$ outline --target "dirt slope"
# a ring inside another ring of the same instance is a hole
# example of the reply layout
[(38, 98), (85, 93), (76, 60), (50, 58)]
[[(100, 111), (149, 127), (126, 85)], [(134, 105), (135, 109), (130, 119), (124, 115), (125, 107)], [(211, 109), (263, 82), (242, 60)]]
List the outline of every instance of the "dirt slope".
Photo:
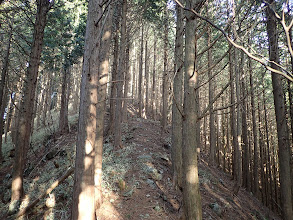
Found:
[[(102, 206), (97, 212), (97, 220), (124, 220), (131, 219), (135, 220), (146, 219), (154, 220), (167, 219), (179, 219), (182, 214), (181, 194), (173, 189), (172, 185), (170, 151), (170, 133), (161, 133), (159, 122), (150, 120), (131, 117), (128, 124), (123, 125), (123, 149), (113, 149), (110, 136), (105, 140), (103, 166), (103, 188), (104, 202)], [(233, 197), (232, 190), (234, 183), (229, 176), (216, 168), (208, 166), (203, 155), (199, 163), (199, 171), (203, 210), (203, 219), (275, 219), (281, 219), (271, 213), (264, 207), (256, 199), (243, 189), (240, 189), (237, 197)], [(44, 146), (39, 149), (38, 160), (31, 159), (30, 163), (34, 168), (26, 177), (25, 187), (27, 195), (22, 207), (32, 201), (73, 164), (76, 131), (73, 129), (71, 134), (56, 138), (50, 142), (50, 146)], [(69, 219), (70, 215), (71, 198), (73, 183), (73, 178), (69, 177), (45, 199), (41, 201), (29, 214), (28, 219)], [(5, 166), (0, 169), (0, 180), (2, 197), (0, 203), (0, 216), (7, 210), (9, 201), (9, 185), (11, 180), (8, 173), (10, 169)], [(50, 159), (45, 156), (54, 149), (55, 154)]]

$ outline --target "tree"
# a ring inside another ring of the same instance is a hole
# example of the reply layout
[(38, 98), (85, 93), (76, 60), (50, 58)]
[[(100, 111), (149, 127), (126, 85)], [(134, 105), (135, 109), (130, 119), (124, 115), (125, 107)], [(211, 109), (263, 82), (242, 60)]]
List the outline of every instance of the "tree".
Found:
[[(185, 44), (185, 64), (184, 89), (183, 122), (182, 137), (183, 141), (182, 148), (183, 174), (183, 202), (185, 218), (188, 220), (202, 219), (202, 215), (201, 198), (199, 190), (198, 166), (197, 163), (197, 148), (200, 142), (197, 135), (195, 133), (197, 129), (198, 117), (198, 108), (199, 108), (195, 89), (198, 83), (198, 74), (194, 64), (196, 60), (196, 41), (195, 37), (197, 24), (192, 12), (186, 11), (186, 24), (185, 31), (186, 29)], [(196, 8), (200, 10), (202, 1), (193, 0), (186, 0), (186, 8)]]
[[(215, 154), (216, 152), (216, 139), (215, 120), (215, 114), (213, 110), (214, 92), (215, 88), (214, 84), (214, 80), (212, 77), (212, 72), (211, 68), (212, 64), (212, 49), (209, 49), (208, 52), (208, 67), (209, 87), (209, 107), (210, 105), (209, 111), (210, 115), (209, 120), (210, 136), (209, 134), (210, 144), (210, 161), (211, 165), (214, 165), (216, 156)], [(211, 45), (211, 29), (212, 28), (208, 27), (208, 40), (207, 38), (208, 47), (212, 46)]]
[(164, 12), (165, 19), (164, 20), (164, 67), (162, 79), (163, 79), (162, 86), (162, 116), (161, 121), (162, 131), (165, 131), (166, 129), (167, 124), (168, 104), (168, 24), (167, 9), (167, 5)]
[(12, 36), (12, 28), (11, 26), (10, 31), (8, 38), (7, 47), (5, 53), (2, 70), (1, 76), (0, 91), (0, 133), (0, 163), (1, 163), (3, 159), (2, 150), (2, 142), (3, 124), (3, 119), (5, 108), (6, 107), (5, 104), (5, 90), (8, 91), (5, 88), (7, 83), (6, 80), (8, 73), (8, 67), (9, 61), (10, 51)]
[(142, 25), (141, 30), (141, 44), (140, 55), (139, 68), (138, 85), (138, 95), (139, 113), (139, 117), (142, 117), (143, 105), (143, 89), (142, 85), (143, 71), (143, 51), (144, 33), (144, 25)]
[(90, 0), (88, 6), (88, 14), (85, 39), (85, 48), (83, 65), (82, 76), (80, 100), (78, 132), (77, 138), (76, 149), (75, 174), (74, 179), (73, 199), (71, 219), (95, 219), (95, 184), (94, 180), (95, 164), (95, 160), (96, 130), (97, 120), (96, 116), (97, 112), (98, 96), (98, 90), (97, 90), (99, 78), (98, 74), (99, 66), (98, 58), (99, 52), (99, 37), (101, 24), (95, 22), (98, 22), (103, 13), (101, 6), (101, 1)]
[[(272, 73), (272, 80), (274, 101), (276, 116), (278, 138), (279, 154), (280, 178), (280, 191), (281, 195), (282, 215), (285, 220), (292, 219), (293, 214), (292, 205), (291, 182), (290, 167), (290, 158), (289, 137), (288, 128), (284, 103), (285, 103), (281, 76), (275, 73)], [(272, 0), (269, 0), (266, 10), (267, 26), (267, 32), (269, 40), (269, 54), (271, 67), (274, 69), (279, 70), (278, 64), (280, 63), (279, 57), (278, 38), (277, 23), (275, 15), (270, 5), (274, 5), (276, 3)]]
[(183, 59), (183, 31), (184, 27), (183, 22), (183, 10), (177, 3), (176, 8), (177, 16), (176, 29), (175, 56), (174, 72), (173, 89), (172, 117), (172, 149), (171, 153), (172, 157), (173, 181), (176, 188), (182, 188), (182, 114), (182, 102), (183, 92), (182, 94), (183, 86), (183, 64), (184, 66)]
[(52, 5), (51, 1), (45, 0), (39, 0), (36, 2), (37, 6), (37, 11), (35, 23), (34, 28), (33, 43), (31, 47), (31, 54), (30, 52), (28, 67), (26, 73), (26, 79), (24, 85), (23, 94), (23, 98), (21, 102), (20, 111), (18, 120), (16, 146), (16, 152), (12, 178), (12, 184), (11, 203), (10, 210), (14, 210), (18, 205), (19, 202), (23, 195), (23, 174), (26, 162), (26, 157), (29, 146), (33, 116), (33, 105), (35, 98), (35, 91), (37, 83), (38, 71), (39, 67), (43, 41), (44, 31), (46, 24), (47, 14)]
[(115, 112), (115, 119), (114, 123), (115, 123), (114, 144), (115, 147), (122, 147), (121, 126), (122, 118), (123, 114), (122, 110), (123, 110), (122, 106), (124, 78), (125, 72), (126, 47), (126, 22), (127, 4), (127, 0), (123, 0), (122, 9), (122, 20), (121, 33), (120, 52), (118, 68), (117, 81), (117, 90), (116, 94), (117, 96)]
[(98, 95), (98, 102), (96, 112), (97, 112), (96, 117), (97, 117), (96, 128), (96, 135), (95, 140), (96, 138), (95, 149), (95, 177), (94, 175), (95, 183), (95, 209), (99, 208), (102, 203), (102, 161), (104, 138), (104, 120), (106, 104), (106, 97), (108, 76), (109, 68), (109, 64), (110, 48), (112, 36), (113, 9), (113, 5), (110, 5), (107, 11), (107, 16), (103, 19), (106, 19), (104, 27), (101, 31), (101, 45), (99, 53), (99, 68)]

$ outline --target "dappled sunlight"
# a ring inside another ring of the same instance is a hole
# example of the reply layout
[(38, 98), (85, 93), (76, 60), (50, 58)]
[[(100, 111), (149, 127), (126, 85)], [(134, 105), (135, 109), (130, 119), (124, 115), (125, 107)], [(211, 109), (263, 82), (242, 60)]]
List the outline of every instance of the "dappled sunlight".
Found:
[(108, 40), (111, 36), (111, 32), (110, 31), (106, 31), (103, 36), (102, 39), (102, 41)]
[(46, 206), (48, 209), (44, 214), (43, 218), (44, 220), (51, 219), (55, 219), (54, 208), (56, 205), (56, 201), (55, 194), (49, 194), (45, 202)]
[(78, 213), (79, 219), (86, 219), (91, 220), (92, 218), (92, 213), (87, 210), (93, 210), (94, 204), (94, 199), (93, 195), (94, 191), (94, 186), (92, 185), (87, 186), (83, 185), (82, 184), (82, 189), (80, 193), (78, 198), (79, 200), (78, 209)]
[(86, 140), (85, 145), (85, 155), (86, 153), (84, 160), (84, 169), (87, 170), (88, 170), (91, 165), (92, 167), (93, 161), (94, 153), (93, 149), (94, 147), (92, 143), (88, 140)]
[(96, 220), (121, 220), (125, 219), (115, 207), (111, 202), (107, 201), (105, 202), (104, 202), (97, 212), (97, 216)]
[(199, 183), (198, 176), (198, 167), (195, 165), (191, 165), (188, 167), (188, 171), (186, 177), (187, 182), (191, 184), (197, 184)]

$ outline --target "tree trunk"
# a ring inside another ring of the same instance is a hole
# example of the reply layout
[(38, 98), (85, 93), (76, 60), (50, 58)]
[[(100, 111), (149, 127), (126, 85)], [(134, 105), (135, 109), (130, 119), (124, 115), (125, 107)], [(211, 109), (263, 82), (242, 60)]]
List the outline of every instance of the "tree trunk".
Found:
[[(241, 136), (242, 131), (241, 130), (241, 124), (242, 122), (241, 117), (241, 113), (242, 109), (241, 109), (240, 105), (237, 105), (236, 117), (237, 117), (236, 129), (237, 135), (237, 144), (235, 150), (235, 162), (236, 170), (237, 174), (236, 175), (237, 179), (236, 177), (237, 184), (236, 182), (237, 187), (237, 191), (241, 185), (242, 177), (242, 166), (241, 149), (241, 145), (242, 141)], [(240, 103), (240, 66), (242, 66), (242, 59), (239, 66), (237, 61), (238, 59), (239, 52), (235, 47), (234, 52), (234, 57), (235, 61), (234, 64), (236, 80), (235, 79), (236, 91), (236, 102), (239, 103)], [(234, 190), (235, 194), (237, 195), (237, 192), (235, 191)]]
[(122, 17), (121, 35), (120, 48), (120, 52), (118, 68), (117, 81), (116, 85), (117, 90), (116, 94), (117, 96), (115, 112), (115, 118), (114, 125), (115, 123), (114, 142), (114, 147), (122, 147), (121, 127), (122, 117), (123, 113), (122, 112), (123, 86), (124, 76), (125, 71), (126, 45), (126, 22), (127, 4), (127, 0), (123, 0)]
[(124, 96), (123, 113), (123, 122), (127, 122), (127, 112), (128, 94), (129, 89), (130, 75), (130, 48), (129, 35), (127, 32), (127, 45), (126, 49), (125, 66), (125, 79), (124, 92)]
[(10, 210), (14, 210), (17, 206), (18, 201), (20, 200), (23, 194), (23, 172), (25, 167), (26, 161), (26, 157), (30, 142), (31, 126), (33, 118), (33, 104), (35, 100), (35, 91), (37, 83), (38, 71), (42, 49), (43, 42), (44, 30), (46, 25), (46, 21), (47, 13), (51, 7), (51, 3), (47, 0), (37, 0), (37, 10), (36, 19), (35, 23), (34, 30), (33, 42), (31, 47), (31, 51), (29, 59), (29, 65), (26, 74), (26, 79), (24, 85), (23, 93), (23, 97), (20, 108), (19, 119), (17, 128), (16, 151), (15, 160), (13, 169), (12, 182), (11, 205)]
[(271, 162), (270, 151), (271, 153), (269, 138), (270, 137), (269, 135), (268, 120), (266, 104), (265, 99), (265, 92), (263, 88), (263, 102), (264, 108), (265, 126), (266, 135), (267, 151), (267, 167), (266, 167), (268, 174), (268, 186), (269, 184), (268, 191), (269, 189), (268, 193), (269, 199), (268, 197), (269, 204), (271, 207), (272, 209), (274, 206), (273, 200), (272, 195), (273, 188), (272, 190), (273, 185), (272, 178), (272, 173)]
[(153, 74), (152, 78), (153, 76), (152, 89), (152, 117), (155, 121), (156, 119), (156, 111), (158, 106), (156, 106), (156, 100), (155, 96), (156, 96), (155, 90), (156, 86), (156, 62), (157, 62), (156, 58), (157, 40), (156, 36), (154, 36), (154, 52), (153, 69)]
[(162, 79), (163, 80), (162, 89), (162, 114), (161, 121), (162, 131), (166, 131), (167, 121), (168, 95), (168, 87), (167, 83), (168, 71), (168, 25), (167, 12), (167, 8), (165, 8), (164, 15), (165, 15), (164, 26), (164, 67)]
[[(215, 113), (213, 112), (213, 108), (214, 90), (215, 90), (214, 85), (214, 80), (210, 77), (212, 77), (212, 72), (210, 67), (212, 66), (212, 52), (210, 48), (208, 51), (208, 65), (209, 89), (209, 107), (210, 105), (209, 112), (209, 117), (210, 115), (209, 121), (210, 133), (209, 137), (210, 141), (210, 152), (209, 159), (212, 166), (216, 165), (215, 164), (216, 152), (216, 138), (215, 119)], [(207, 41), (208, 47), (210, 46), (211, 42), (211, 30), (209, 26), (208, 31), (208, 37)]]
[[(195, 220), (202, 219), (202, 213), (201, 198), (199, 188), (198, 168), (197, 161), (197, 148), (200, 141), (195, 133), (197, 131), (198, 115), (197, 115), (199, 106), (196, 100), (196, 93), (195, 88), (198, 82), (198, 75), (194, 65), (196, 61), (196, 41), (195, 37), (196, 31), (196, 20), (194, 16), (191, 12), (186, 11), (186, 21), (185, 54), (185, 66), (184, 89), (184, 104), (183, 109), (184, 115), (183, 120), (182, 139), (183, 137), (182, 150), (183, 174), (183, 207), (186, 220)], [(198, 1), (194, 0), (186, 2), (186, 8), (195, 8)]]
[(243, 186), (248, 189), (250, 188), (249, 185), (250, 185), (249, 178), (249, 163), (250, 159), (248, 138), (247, 119), (247, 113), (246, 102), (244, 98), (246, 94), (246, 88), (245, 83), (243, 78), (241, 84), (242, 84), (241, 88), (242, 92), (242, 98), (243, 100), (241, 104), (242, 106), (242, 128), (243, 152)]
[(232, 171), (233, 177), (236, 181), (238, 178), (237, 173), (238, 175), (237, 167), (236, 162), (237, 164), (236, 156), (238, 147), (237, 130), (236, 121), (235, 104), (234, 106), (235, 100), (235, 96), (234, 89), (235, 91), (235, 86), (233, 78), (233, 71), (232, 54), (233, 53), (229, 52), (229, 68), (231, 84), (230, 83), (231, 93), (230, 101), (231, 105), (230, 109), (231, 117), (231, 121), (230, 119), (231, 126), (232, 144), (233, 151), (232, 158)]
[[(292, 219), (293, 214), (292, 205), (291, 181), (290, 166), (290, 153), (289, 137), (288, 128), (284, 103), (284, 96), (283, 91), (282, 80), (281, 76), (275, 73), (272, 73), (272, 80), (274, 100), (275, 109), (277, 126), (278, 142), (279, 150), (280, 182), (281, 201), (282, 211), (282, 215), (285, 220)], [(267, 26), (267, 30), (269, 41), (269, 59), (275, 63), (271, 63), (271, 67), (275, 69), (279, 68), (276, 64), (280, 63), (279, 62), (278, 35), (277, 30), (277, 22), (274, 16), (274, 12), (268, 7), (266, 8)], [(267, 2), (272, 5), (275, 1), (271, 0)]]
[(102, 203), (102, 160), (104, 137), (104, 122), (106, 103), (107, 83), (108, 77), (109, 67), (110, 47), (111, 43), (113, 11), (112, 6), (110, 5), (105, 19), (107, 19), (105, 23), (104, 30), (102, 30), (101, 41), (101, 46), (99, 54), (99, 70), (98, 93), (98, 102), (96, 112), (97, 112), (96, 117), (96, 129), (95, 158), (95, 208), (99, 208)]
[(15, 107), (14, 109), (15, 101), (15, 93), (11, 93), (10, 96), (10, 102), (8, 111), (6, 121), (4, 132), (4, 138), (5, 136), (4, 140), (6, 144), (7, 141), (7, 135), (11, 128), (11, 123), (13, 114)]
[[(148, 93), (149, 87), (149, 70), (148, 55), (149, 57), (148, 52), (148, 40), (146, 40), (145, 43), (145, 98), (146, 96), (145, 101), (145, 113), (146, 117), (147, 117), (149, 109), (149, 99), (148, 101), (149, 97)], [(147, 36), (146, 37), (147, 39)]]
[(259, 127), (259, 142), (260, 160), (260, 171), (261, 193), (261, 200), (265, 205), (265, 199), (266, 197), (265, 193), (265, 188), (264, 165), (264, 156), (263, 152), (264, 146), (264, 139), (262, 131), (262, 123), (260, 107), (260, 103), (258, 103), (258, 110), (259, 124), (258, 129)]
[(259, 159), (258, 152), (258, 144), (257, 131), (256, 118), (255, 109), (254, 92), (253, 87), (254, 89), (254, 84), (252, 74), (252, 70), (251, 59), (248, 59), (248, 67), (250, 75), (250, 86), (251, 106), (252, 122), (253, 142), (254, 146), (253, 163), (253, 192), (256, 197), (259, 197), (259, 177), (258, 170), (259, 164), (258, 157)]
[(65, 61), (65, 65), (63, 75), (62, 89), (61, 96), (61, 104), (59, 120), (59, 133), (61, 134), (65, 134), (69, 132), (68, 119), (68, 101), (67, 97), (68, 95), (67, 90), (70, 88), (68, 88), (70, 69), (69, 63), (66, 63), (70, 61)]
[(106, 130), (106, 134), (109, 135), (113, 133), (113, 128), (115, 116), (115, 106), (116, 102), (115, 98), (117, 95), (116, 96), (116, 91), (117, 83), (116, 85), (117, 80), (117, 76), (119, 56), (119, 32), (120, 20), (121, 10), (120, 3), (118, 0), (115, 5), (115, 12), (113, 16), (113, 21), (114, 25), (113, 32), (114, 33), (113, 40), (113, 45), (114, 43), (113, 50), (113, 60), (111, 86), (111, 90), (110, 95), (111, 93), (110, 102), (110, 113), (109, 122), (108, 126)]
[(183, 20), (183, 10), (177, 3), (176, 8), (177, 15), (176, 30), (175, 55), (175, 59), (174, 72), (175, 75), (173, 83), (173, 93), (172, 116), (172, 147), (171, 151), (172, 159), (173, 178), (174, 188), (182, 188), (182, 114), (182, 109), (183, 95), (182, 91), (183, 87), (183, 60), (182, 62), (183, 54), (183, 27), (184, 29)]
[(1, 110), (0, 117), (0, 140), (0, 163), (1, 163), (3, 159), (2, 148), (2, 141), (3, 127), (4, 121), (3, 117), (6, 105), (5, 107), (4, 105), (6, 104), (4, 95), (5, 91), (4, 93), (6, 83), (6, 79), (8, 72), (9, 62), (10, 50), (12, 35), (12, 29), (11, 27), (10, 32), (8, 38), (7, 47), (5, 52), (2, 70), (1, 76), (0, 91), (0, 112)]
[(103, 13), (100, 5), (102, 5), (102, 0), (96, 1), (90, 0), (88, 6), (88, 13), (85, 40), (85, 48), (81, 83), (79, 119), (76, 148), (75, 175), (73, 193), (73, 201), (71, 210), (71, 219), (82, 219), (91, 220), (95, 219), (95, 182), (94, 178), (95, 170), (95, 159), (97, 152), (95, 152), (96, 148), (97, 109), (98, 101), (98, 95), (99, 75), (98, 77), (99, 64), (98, 59), (100, 47), (100, 39), (96, 36), (99, 36), (101, 28), (101, 24), (96, 22)]
[(139, 111), (139, 117), (142, 117), (143, 105), (142, 88), (143, 90), (142, 85), (143, 69), (143, 49), (144, 33), (144, 25), (142, 25), (141, 34), (141, 45), (140, 54), (139, 71), (138, 88), (138, 95)]

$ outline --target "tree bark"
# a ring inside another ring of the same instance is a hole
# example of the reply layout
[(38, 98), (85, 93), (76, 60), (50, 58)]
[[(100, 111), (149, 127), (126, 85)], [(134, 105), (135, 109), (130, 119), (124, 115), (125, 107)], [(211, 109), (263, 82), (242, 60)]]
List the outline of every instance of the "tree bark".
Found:
[(165, 131), (166, 129), (167, 124), (168, 98), (168, 87), (167, 83), (168, 71), (168, 25), (167, 12), (167, 8), (165, 8), (164, 15), (165, 15), (164, 26), (164, 67), (162, 79), (163, 80), (162, 89), (162, 116), (161, 121), (162, 131)]
[[(208, 51), (208, 65), (209, 89), (209, 107), (210, 105), (209, 112), (209, 121), (210, 133), (209, 137), (210, 141), (210, 150), (209, 159), (212, 166), (216, 165), (215, 164), (216, 152), (216, 138), (215, 119), (215, 114), (213, 110), (213, 106), (214, 92), (215, 88), (214, 87), (214, 80), (211, 78), (213, 74), (210, 68), (212, 65), (212, 52), (210, 48)], [(208, 27), (208, 32), (207, 30), (208, 36), (207, 42), (209, 48), (210, 47), (211, 41), (211, 30), (210, 27)]]
[(29, 58), (29, 65), (27, 69), (23, 92), (23, 98), (21, 102), (18, 124), (17, 129), (16, 147), (16, 152), (12, 178), (12, 184), (11, 203), (10, 210), (14, 210), (17, 206), (23, 194), (23, 172), (25, 167), (26, 161), (26, 157), (30, 142), (31, 126), (33, 118), (33, 104), (35, 100), (35, 91), (37, 83), (38, 71), (42, 49), (43, 41), (44, 31), (46, 24), (46, 20), (47, 14), (52, 4), (47, 0), (37, 0), (37, 10), (36, 19), (35, 23), (34, 30), (33, 42), (31, 48), (31, 52)]
[(110, 5), (105, 19), (107, 19), (105, 23), (104, 29), (102, 30), (101, 41), (101, 46), (99, 54), (99, 66), (98, 95), (98, 102), (96, 112), (97, 112), (96, 117), (96, 135), (95, 140), (96, 138), (95, 149), (95, 178), (94, 176), (95, 182), (95, 208), (98, 209), (102, 203), (102, 160), (104, 137), (104, 121), (106, 105), (107, 82), (108, 78), (109, 67), (110, 47), (111, 43), (113, 11), (112, 6)]
[(101, 23), (96, 23), (102, 14), (102, 0), (96, 1), (90, 0), (88, 6), (88, 13), (85, 40), (85, 48), (83, 65), (80, 98), (79, 119), (76, 148), (75, 172), (73, 194), (73, 201), (71, 210), (71, 219), (76, 219), (95, 220), (95, 183), (94, 176), (95, 172), (96, 142), (98, 91), (99, 78), (98, 74), (99, 68), (98, 54), (99, 56), (100, 42), (99, 38)]
[(272, 199), (272, 186), (273, 188), (272, 177), (271, 160), (270, 154), (271, 152), (269, 138), (268, 118), (268, 116), (265, 98), (265, 91), (263, 88), (263, 102), (264, 108), (265, 126), (266, 136), (267, 152), (267, 156), (266, 154), (267, 160), (267, 165), (266, 170), (268, 173), (268, 182), (267, 180), (268, 188), (268, 202), (271, 208), (275, 207)]
[(258, 170), (259, 164), (258, 147), (257, 130), (256, 119), (255, 108), (254, 93), (253, 89), (254, 87), (254, 83), (252, 74), (252, 70), (251, 59), (248, 59), (248, 67), (250, 75), (250, 86), (251, 106), (252, 122), (253, 142), (254, 147), (253, 154), (253, 192), (256, 197), (259, 197), (259, 177)]
[[(284, 96), (283, 92), (282, 79), (280, 75), (272, 73), (272, 80), (274, 100), (275, 109), (277, 126), (278, 142), (279, 150), (280, 182), (281, 202), (283, 219), (287, 220), (292, 219), (293, 214), (292, 205), (291, 181), (290, 166), (290, 153), (289, 137), (288, 128), (284, 103)], [(271, 63), (271, 67), (275, 69), (279, 68), (276, 64), (280, 63), (279, 58), (278, 38), (277, 27), (277, 22), (274, 16), (274, 12), (268, 7), (266, 8), (267, 26), (267, 30), (269, 41), (269, 59), (275, 63)], [(269, 0), (268, 3), (270, 4), (274, 4), (274, 0)]]
[(152, 89), (152, 116), (155, 121), (156, 119), (156, 113), (158, 105), (157, 107), (156, 104), (156, 97), (155, 99), (156, 95), (155, 91), (156, 85), (156, 61), (157, 63), (156, 57), (157, 43), (157, 39), (155, 35), (154, 37), (154, 53), (153, 68)]
[(12, 35), (12, 29), (11, 27), (10, 32), (8, 38), (7, 47), (5, 52), (2, 70), (1, 76), (0, 91), (0, 112), (1, 110), (0, 117), (1, 117), (0, 120), (0, 163), (1, 163), (3, 159), (2, 148), (2, 140), (3, 128), (4, 120), (3, 118), (5, 107), (6, 102), (3, 100), (5, 100), (4, 93), (5, 95), (6, 79), (8, 74), (9, 60), (11, 43)]
[(172, 115), (172, 145), (171, 152), (172, 160), (173, 178), (174, 188), (182, 188), (182, 116), (183, 92), (182, 94), (183, 86), (183, 66), (184, 64), (182, 59), (183, 57), (183, 27), (184, 29), (183, 20), (183, 10), (177, 3), (176, 8), (177, 15), (176, 30), (175, 55), (175, 59), (174, 72), (175, 76), (173, 82), (173, 92)]
[(146, 97), (145, 102), (145, 113), (147, 117), (149, 113), (149, 64), (148, 60), (149, 62), (148, 47), (148, 42), (146, 39), (145, 46), (145, 85), (146, 83), (145, 90)]
[[(182, 150), (183, 174), (183, 202), (184, 212), (186, 220), (195, 220), (202, 219), (202, 213), (201, 198), (199, 188), (198, 168), (197, 161), (197, 148), (200, 141), (195, 133), (197, 131), (198, 113), (199, 104), (196, 100), (196, 93), (195, 88), (198, 82), (198, 74), (195, 68), (196, 56), (196, 41), (195, 37), (196, 31), (196, 20), (191, 12), (186, 11), (186, 21), (185, 54), (185, 63), (184, 92), (184, 104), (183, 109), (184, 115), (183, 120), (182, 139), (183, 137)], [(195, 8), (195, 7), (199, 1), (194, 0), (186, 1), (186, 8)]]
[(139, 68), (138, 85), (138, 95), (139, 111), (139, 117), (142, 117), (143, 105), (142, 88), (143, 90), (142, 85), (143, 69), (143, 49), (144, 33), (144, 27), (142, 24), (141, 31), (141, 44), (140, 55)]
[(241, 85), (242, 97), (241, 97), (243, 100), (241, 104), (242, 106), (242, 112), (241, 110), (242, 116), (242, 128), (243, 152), (243, 174), (242, 172), (243, 180), (243, 186), (248, 189), (250, 188), (249, 185), (250, 184), (249, 179), (249, 163), (250, 159), (248, 138), (247, 119), (247, 114), (246, 101), (244, 98), (246, 94), (246, 88), (245, 83), (243, 78), (241, 81), (242, 87)]
[(122, 115), (123, 115), (122, 111), (123, 85), (125, 70), (126, 47), (126, 22), (127, 4), (127, 0), (123, 0), (122, 13), (122, 22), (121, 31), (120, 52), (118, 68), (117, 81), (116, 85), (117, 87), (116, 98), (117, 98), (116, 102), (115, 115), (115, 119), (114, 124), (115, 122), (114, 143), (114, 147), (122, 147), (121, 125), (122, 119)]
[(59, 133), (61, 134), (65, 134), (69, 132), (68, 117), (68, 92), (69, 88), (68, 88), (70, 69), (72, 67), (68, 66), (71, 64), (67, 63), (70, 61), (65, 61), (65, 65), (63, 75), (62, 89), (61, 96), (61, 104), (59, 120)]
[(129, 35), (127, 32), (127, 41), (126, 39), (127, 44), (126, 48), (125, 63), (125, 79), (124, 92), (124, 96), (123, 113), (123, 122), (127, 122), (127, 112), (128, 94), (129, 89), (130, 75), (130, 48)]
[(233, 70), (232, 55), (229, 51), (229, 67), (230, 77), (231, 85), (230, 83), (231, 94), (230, 98), (231, 108), (230, 106), (231, 120), (230, 119), (231, 126), (232, 144), (233, 151), (232, 158), (232, 171), (233, 177), (236, 181), (238, 178), (237, 174), (238, 174), (236, 162), (236, 157), (238, 146), (237, 132), (236, 119), (235, 104), (234, 106), (235, 100), (235, 84), (233, 78), (234, 78), (233, 75), (234, 75)]
[(113, 15), (113, 27), (114, 25), (113, 32), (113, 45), (114, 43), (113, 50), (113, 64), (112, 69), (111, 90), (110, 95), (111, 93), (110, 102), (110, 111), (109, 122), (108, 126), (106, 130), (106, 134), (109, 135), (113, 133), (113, 128), (115, 116), (115, 109), (116, 99), (115, 101), (117, 86), (116, 82), (117, 80), (117, 76), (119, 56), (119, 30), (120, 22), (121, 10), (120, 3), (118, 0), (115, 5), (115, 12)]

